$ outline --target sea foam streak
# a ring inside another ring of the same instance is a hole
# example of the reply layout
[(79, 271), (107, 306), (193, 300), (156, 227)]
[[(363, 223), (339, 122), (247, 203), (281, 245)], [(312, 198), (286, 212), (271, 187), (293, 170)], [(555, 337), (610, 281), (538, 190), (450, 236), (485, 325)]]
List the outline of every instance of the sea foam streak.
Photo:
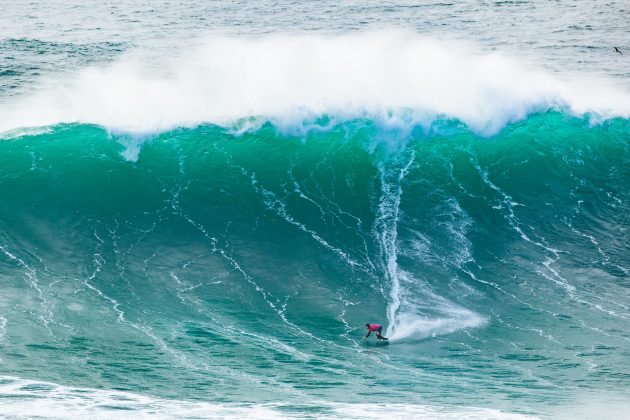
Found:
[(201, 123), (228, 125), (237, 120), (253, 116), (271, 120), (278, 125), (299, 123), (323, 115), (333, 115), (340, 118), (369, 118), (395, 125), (427, 125), (436, 118), (445, 116), (459, 119), (480, 134), (493, 135), (506, 124), (523, 118), (532, 113), (554, 108), (576, 115), (591, 114), (603, 118), (630, 116), (630, 94), (606, 83), (583, 79), (564, 81), (543, 70), (531, 68), (513, 59), (496, 54), (474, 54), (468, 46), (440, 42), (407, 32), (380, 31), (371, 33), (348, 35), (270, 35), (258, 37), (210, 37), (182, 52), (167, 52), (159, 59), (147, 59), (141, 50), (133, 51), (110, 65), (84, 68), (70, 78), (42, 81), (42, 88), (36, 93), (0, 104), (0, 133), (23, 127), (45, 126), (66, 122), (92, 123), (131, 133), (154, 133), (182, 126), (194, 126)]
[[(128, 392), (69, 387), (47, 382), (27, 380), (14, 377), (0, 376), (0, 397), (11, 402), (4, 409), (3, 415), (20, 417), (61, 418), (125, 419), (131, 417), (171, 418), (176, 417), (208, 419), (236, 418), (241, 419), (294, 419), (303, 418), (303, 413), (295, 414), (282, 408), (291, 408), (290, 404), (273, 403), (267, 404), (219, 404), (203, 402), (172, 400)], [(409, 404), (348, 404), (305, 401), (301, 406), (307, 406), (313, 409), (325, 409), (321, 415), (314, 411), (308, 418), (319, 419), (351, 418), (356, 419), (379, 419), (385, 416), (390, 418), (445, 419), (527, 419), (534, 417), (517, 414), (505, 413), (497, 410), (472, 407), (451, 408)]]

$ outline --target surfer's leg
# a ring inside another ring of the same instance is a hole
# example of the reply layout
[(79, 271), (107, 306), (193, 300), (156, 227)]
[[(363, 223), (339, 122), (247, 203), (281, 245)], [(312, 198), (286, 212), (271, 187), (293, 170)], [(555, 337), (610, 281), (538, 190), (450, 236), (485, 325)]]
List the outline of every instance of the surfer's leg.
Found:
[(382, 328), (380, 328), (376, 331), (376, 335), (378, 339), (383, 340), (389, 340), (385, 337), (383, 337), (381, 333), (382, 333)]
[(376, 330), (376, 335), (378, 339), (383, 340), (384, 338), (381, 334), (382, 328), (378, 328), (377, 332)]

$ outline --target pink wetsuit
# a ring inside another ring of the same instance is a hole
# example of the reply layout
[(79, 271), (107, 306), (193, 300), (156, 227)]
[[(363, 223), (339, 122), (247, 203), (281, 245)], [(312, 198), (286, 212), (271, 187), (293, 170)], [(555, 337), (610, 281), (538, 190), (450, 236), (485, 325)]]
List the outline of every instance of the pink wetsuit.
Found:
[(378, 331), (382, 327), (378, 324), (369, 324), (369, 332)]

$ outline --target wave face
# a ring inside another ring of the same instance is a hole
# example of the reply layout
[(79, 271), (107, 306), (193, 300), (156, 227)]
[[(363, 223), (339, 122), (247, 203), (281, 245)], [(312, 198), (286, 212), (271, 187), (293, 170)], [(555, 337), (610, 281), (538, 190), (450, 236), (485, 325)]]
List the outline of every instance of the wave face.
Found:
[[(0, 413), (8, 418), (384, 418), (609, 418), (629, 411), (630, 269), (630, 100), (627, 34), (628, 8), (615, 1), (594, 13), (590, 1), (389, 2), (385, 5), (356, 0), (304, 2), (203, 0), (148, 2), (37, 2), (16, 0), (0, 5)], [(384, 324), (389, 344), (362, 340), (366, 321)]]
[[(628, 393), (629, 288), (630, 121), (619, 117), (597, 124), (559, 112), (543, 112), (511, 124), (489, 139), (452, 117), (401, 129), (371, 118), (337, 119), (322, 114), (298, 132), (254, 119), (256, 129), (236, 130), (210, 124), (167, 131), (148, 140), (86, 124), (58, 124), (36, 131), (16, 133), (0, 143), (0, 341), (2, 374), (82, 387), (148, 394), (163, 399), (262, 404), (283, 402), (288, 417), (307, 402), (359, 403), (467, 405), (546, 415), (553, 411), (547, 401), (565, 406), (613, 391)], [(374, 346), (361, 340), (366, 321), (386, 324), (390, 346)], [(9, 392), (18, 408), (21, 393)]]

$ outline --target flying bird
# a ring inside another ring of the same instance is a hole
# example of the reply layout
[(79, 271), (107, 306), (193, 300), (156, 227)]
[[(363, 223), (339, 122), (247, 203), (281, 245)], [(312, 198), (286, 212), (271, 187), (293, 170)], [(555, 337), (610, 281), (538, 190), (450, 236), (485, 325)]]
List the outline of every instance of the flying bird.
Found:
[(614, 51), (615, 52), (621, 54), (619, 55), (623, 55), (621, 51), (620, 51), (618, 47), (613, 47)]

